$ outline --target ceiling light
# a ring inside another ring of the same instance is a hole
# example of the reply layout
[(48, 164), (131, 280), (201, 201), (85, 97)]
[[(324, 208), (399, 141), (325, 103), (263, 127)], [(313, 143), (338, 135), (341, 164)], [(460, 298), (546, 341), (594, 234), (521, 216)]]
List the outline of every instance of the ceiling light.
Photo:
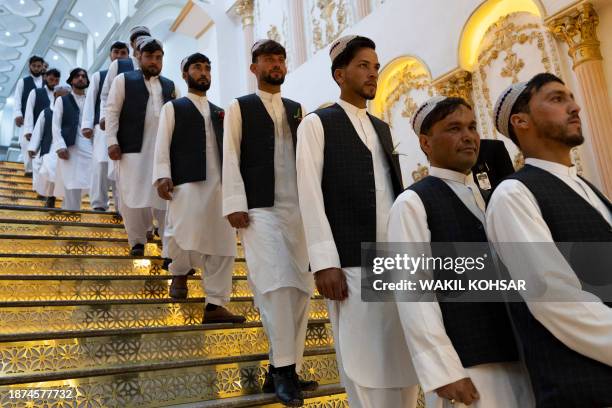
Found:
[(63, 45), (64, 44), (64, 40), (62, 39), (60, 39), (56, 42), (60, 45)]
[(23, 5), (25, 4), (25, 0), (20, 0), (20, 2), (18, 2), (22, 5)]
[(76, 24), (74, 22), (70, 22), (69, 25), (70, 28), (75, 28)]
[(94, 34), (95, 37), (98, 37), (99, 35), (98, 31), (97, 33), (96, 31)]
[(8, 31), (6, 31), (5, 34), (5, 36), (9, 37), (10, 35), (11, 37), (11, 33)]
[(2, 91), (4, 89), (1, 85), (0, 87), (0, 91)]
[(109, 19), (110, 18), (114, 15), (110, 12), (107, 12), (106, 15)]
[(56, 55), (55, 54), (52, 58), (54, 59), (52, 60), (57, 60), (60, 58)]
[(78, 17), (83, 17), (83, 13), (81, 12), (79, 12), (77, 13)]

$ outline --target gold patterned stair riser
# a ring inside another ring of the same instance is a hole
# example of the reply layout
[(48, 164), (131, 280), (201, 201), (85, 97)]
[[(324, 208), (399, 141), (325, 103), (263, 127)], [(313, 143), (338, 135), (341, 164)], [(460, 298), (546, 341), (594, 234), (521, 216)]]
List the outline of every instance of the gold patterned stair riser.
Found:
[[(344, 393), (324, 396), (304, 400), (304, 405), (302, 405), (302, 408), (348, 408), (349, 406), (347, 395)], [(273, 404), (260, 405), (259, 408), (286, 408), (282, 403), (277, 403)]]
[(48, 210), (25, 210), (0, 208), (0, 219), (13, 220), (16, 222), (21, 221), (51, 221), (60, 222), (83, 223), (92, 223), (109, 224), (118, 226), (122, 226), (123, 222), (116, 214), (108, 213), (88, 213), (68, 212)]
[[(14, 196), (10, 197), (2, 196), (0, 193), (0, 204), (7, 205), (18, 205), (25, 206), (44, 207), (45, 202), (36, 198), (31, 198)], [(88, 199), (84, 198), (82, 202), (81, 210), (92, 210)], [(61, 208), (62, 203), (62, 199), (57, 199), (56, 202), (55, 208)], [(114, 205), (110, 204), (109, 211), (114, 211)]]
[[(44, 199), (39, 199), (39, 194), (35, 191), (33, 191), (31, 187), (25, 187), (21, 185), (17, 187), (5, 187), (0, 184), (0, 196), (8, 197), (13, 196), (24, 198), (36, 199), (43, 203), (44, 203)], [(57, 198), (56, 203), (60, 202), (62, 198)], [(112, 198), (112, 193), (109, 192), (109, 197)], [(0, 180), (2, 180), (2, 176), (0, 176)]]
[[(29, 307), (0, 307), (0, 334), (32, 333), (84, 330), (94, 330), (192, 325), (201, 324), (203, 316), (204, 303), (154, 303), (152, 304), (127, 304)], [(259, 312), (250, 300), (233, 300), (226, 307), (234, 313), (245, 316), (248, 322), (260, 322)], [(310, 319), (328, 319), (326, 302), (320, 298), (311, 300), (310, 309)]]
[(127, 239), (127, 234), (124, 228), (119, 228), (79, 226), (49, 225), (9, 223), (0, 223), (0, 235), (35, 236), (39, 236), (56, 237), (60, 238), (65, 237), (90, 238), (123, 239)]
[[(213, 366), (185, 368), (85, 378), (60, 381), (55, 381), (0, 387), (0, 405), (4, 408), (29, 407), (63, 407), (67, 406), (84, 407), (124, 408), (129, 407), (155, 407), (213, 399), (234, 397), (261, 392), (261, 386), (269, 363), (265, 360), (239, 363), (221, 364)], [(334, 384), (340, 382), (334, 353), (305, 357), (301, 374), (307, 379), (316, 380), (321, 384)], [(55, 405), (52, 400), (47, 399), (48, 403), (41, 399), (27, 400), (11, 399), (10, 390), (23, 390), (26, 389), (63, 389), (65, 397), (70, 393), (73, 397), (72, 401), (65, 400)]]
[[(81, 259), (71, 258), (22, 258), (0, 257), (0, 275), (17, 277), (25, 275), (46, 275), (50, 276), (57, 275), (83, 276), (92, 275), (115, 276), (138, 275), (168, 275), (168, 272), (161, 268), (162, 260), (134, 259), (120, 259), (86, 258)], [(234, 267), (234, 276), (246, 276), (247, 270), (245, 261), (236, 261)]]
[[(0, 343), (0, 356), (3, 362), (2, 371), (3, 377), (12, 376), (17, 383), (19, 378), (14, 376), (42, 373), (58, 373), (69, 370), (127, 367), (136, 364), (187, 361), (185, 360), (234, 357), (268, 353), (268, 341), (263, 327), (211, 330), (179, 331), (145, 334), (129, 334), (117, 336), (92, 337), (7, 343)], [(333, 337), (330, 323), (313, 323), (308, 326), (306, 337), (306, 350), (333, 347)]]

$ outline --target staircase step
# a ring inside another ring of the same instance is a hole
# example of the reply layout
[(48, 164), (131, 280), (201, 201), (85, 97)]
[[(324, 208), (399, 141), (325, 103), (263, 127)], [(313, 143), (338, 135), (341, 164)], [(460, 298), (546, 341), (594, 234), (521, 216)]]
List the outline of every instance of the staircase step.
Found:
[[(9, 205), (19, 205), (37, 207), (44, 207), (45, 201), (41, 199), (28, 197), (16, 196), (5, 196), (0, 194), (0, 204)], [(89, 198), (85, 197), (82, 200), (82, 207), (89, 210), (90, 204)], [(63, 202), (61, 198), (56, 198), (56, 208), (60, 208)], [(111, 203), (109, 208), (114, 212), (114, 205)]]
[[(202, 323), (204, 304), (204, 298), (192, 298), (183, 300), (160, 299), (64, 301), (49, 301), (5, 302), (0, 307), (0, 333), (8, 334), (73, 331), (84, 330), (103, 330), (125, 328), (196, 325)], [(259, 313), (253, 303), (252, 298), (233, 298), (227, 306), (233, 313), (245, 316), (248, 322), (260, 321)], [(325, 300), (321, 298), (311, 299), (310, 312), (310, 319), (328, 319)]]
[[(0, 196), (9, 197), (17, 197), (34, 199), (38, 199), (44, 202), (44, 198), (40, 198), (37, 192), (32, 190), (32, 188), (6, 187), (0, 187)], [(109, 192), (109, 198), (112, 198), (112, 194), (113, 193)], [(59, 198), (56, 200), (60, 201), (61, 199)]]
[(127, 240), (127, 234), (124, 229), (120, 226), (109, 224), (92, 224), (86, 225), (75, 223), (67, 223), (59, 221), (27, 221), (11, 222), (11, 220), (0, 220), (0, 238), (7, 235), (28, 237), (43, 236), (54, 237), (58, 238), (65, 237), (73, 237), (93, 239), (116, 239)]
[[(62, 389), (73, 394), (76, 400), (70, 402), (70, 406), (131, 407), (157, 407), (198, 401), (228, 398), (251, 394), (260, 393), (268, 363), (267, 356), (262, 354), (243, 358), (208, 360), (199, 359), (188, 361), (170, 362), (136, 365), (127, 370), (102, 368), (83, 371), (71, 379), (40, 381), (0, 387), (0, 405), (7, 408), (20, 406), (21, 400), (10, 398), (10, 390), (37, 389)], [(320, 351), (309, 351), (304, 358), (302, 376), (309, 380), (317, 380), (322, 385), (339, 383), (339, 378), (335, 355), (328, 348)], [(41, 398), (33, 398), (31, 406), (43, 406), (44, 402)]]
[[(36, 254), (41, 255), (98, 255), (121, 256), (129, 256), (130, 248), (126, 239), (103, 239), (71, 237), (38, 237), (2, 236), (0, 243), (0, 254), (11, 255), (11, 256), (19, 254), (26, 255)], [(160, 256), (161, 251), (156, 243), (145, 244), (145, 255), (150, 256)]]
[[(159, 275), (168, 276), (168, 272), (162, 269), (162, 260), (158, 257), (144, 257), (136, 259), (129, 256), (103, 256), (85, 255), (60, 257), (56, 256), (34, 255), (14, 256), (0, 255), (0, 278), (5, 279), (10, 278), (29, 279), (33, 276), (47, 276), (51, 278), (58, 276), (72, 276), (76, 277), (97, 276), (105, 276), (110, 279), (115, 279), (137, 275), (142, 276), (152, 276)], [(237, 258), (234, 267), (234, 276), (246, 276), (247, 268), (243, 259)]]
[(31, 206), (16, 206), (0, 205), (0, 219), (18, 221), (56, 221), (77, 223), (100, 224), (110, 224), (118, 226), (122, 226), (123, 222), (116, 212), (75, 211), (69, 211), (58, 209), (35, 208)]
[[(162, 328), (157, 330), (143, 329), (129, 329), (109, 331), (102, 336), (94, 332), (60, 333), (63, 338), (54, 338), (12, 342), (0, 342), (0, 355), (3, 361), (0, 385), (49, 380), (49, 375), (55, 375), (54, 379), (75, 377), (75, 373), (98, 368), (128, 369), (133, 366), (148, 363), (178, 362), (199, 359), (214, 359), (236, 357), (244, 357), (268, 353), (269, 347), (265, 332), (261, 323), (238, 325), (197, 325), (192, 327)], [(314, 350), (333, 347), (333, 340), (331, 324), (324, 320), (312, 320), (307, 327), (305, 350)]]

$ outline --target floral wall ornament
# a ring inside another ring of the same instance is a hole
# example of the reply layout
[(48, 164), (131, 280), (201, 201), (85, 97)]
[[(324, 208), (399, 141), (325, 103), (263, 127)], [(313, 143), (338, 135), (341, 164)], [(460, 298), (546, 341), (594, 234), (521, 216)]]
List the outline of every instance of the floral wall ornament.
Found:
[(312, 39), (313, 47), (315, 52), (323, 48), (338, 38), (340, 34), (348, 27), (350, 18), (345, 0), (315, 0), (311, 8), (312, 22)]
[(428, 176), (429, 174), (429, 169), (427, 166), (420, 164), (422, 163), (417, 163), (417, 167), (411, 174), (414, 181), (415, 182), (416, 182)]

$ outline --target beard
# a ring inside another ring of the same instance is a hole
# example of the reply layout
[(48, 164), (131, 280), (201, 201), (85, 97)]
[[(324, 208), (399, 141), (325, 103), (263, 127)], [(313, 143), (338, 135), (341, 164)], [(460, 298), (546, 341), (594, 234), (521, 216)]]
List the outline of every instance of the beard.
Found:
[(74, 84), (74, 87), (80, 90), (86, 89), (88, 86), (88, 84), (86, 83), (78, 83)]
[(196, 90), (201, 92), (205, 92), (209, 90), (210, 86), (210, 82), (206, 80), (206, 82), (202, 83), (201, 83), (197, 81), (193, 78), (194, 77), (188, 76), (188, 87)]
[(47, 87), (50, 91), (54, 91), (55, 87), (56, 86), (51, 86), (51, 85), (47, 83), (46, 85)]
[(285, 79), (285, 75), (280, 74), (282, 75), (280, 77), (276, 78), (272, 76), (272, 73), (271, 73), (264, 75), (262, 78), (263, 81), (271, 85), (281, 85), (283, 84)]
[(156, 67), (141, 67), (141, 71), (142, 70), (144, 75), (147, 76), (151, 77), (159, 75), (161, 71), (162, 70)]
[(582, 145), (584, 142), (584, 137), (580, 128), (575, 131), (569, 131), (569, 123), (536, 123), (536, 126), (538, 133), (543, 135), (543, 137), (554, 140), (564, 144), (569, 147), (573, 148)]
[(32, 72), (31, 70), (31, 75), (36, 78), (40, 77), (42, 74), (42, 72)]

